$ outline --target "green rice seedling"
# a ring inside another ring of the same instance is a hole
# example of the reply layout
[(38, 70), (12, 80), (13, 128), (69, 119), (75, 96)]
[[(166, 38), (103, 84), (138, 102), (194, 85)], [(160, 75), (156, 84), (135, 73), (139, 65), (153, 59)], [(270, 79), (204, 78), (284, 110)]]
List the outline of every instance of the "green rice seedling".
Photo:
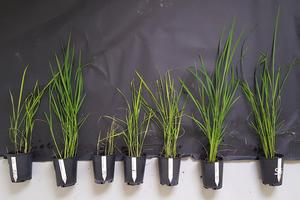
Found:
[(143, 155), (143, 151), (144, 141), (147, 134), (149, 130), (151, 119), (153, 115), (151, 112), (143, 112), (143, 107), (142, 105), (144, 100), (142, 94), (142, 84), (140, 81), (138, 88), (135, 87), (134, 79), (131, 83), (131, 96), (130, 103), (122, 91), (118, 89), (118, 90), (125, 100), (127, 105), (126, 114), (125, 120), (117, 119), (118, 122), (124, 127), (123, 134), (124, 141), (127, 147), (129, 157), (139, 157)]
[(178, 156), (177, 151), (177, 143), (179, 135), (182, 130), (182, 119), (185, 107), (185, 105), (181, 105), (182, 86), (178, 92), (175, 87), (175, 83), (169, 70), (165, 75), (158, 80), (156, 80), (156, 92), (152, 92), (152, 91), (143, 78), (138, 72), (137, 75), (140, 79), (147, 91), (154, 106), (151, 106), (151, 104), (145, 101), (146, 108), (152, 112), (156, 123), (162, 131), (163, 135), (164, 148), (164, 156), (167, 158), (174, 158)]
[(208, 71), (201, 57), (200, 61), (200, 65), (198, 69), (193, 70), (189, 70), (196, 80), (197, 82), (195, 91), (195, 95), (187, 84), (181, 80), (182, 85), (194, 104), (201, 118), (199, 120), (194, 114), (190, 117), (205, 135), (207, 137), (209, 145), (208, 154), (208, 162), (215, 162), (217, 158), (218, 149), (224, 135), (226, 127), (225, 122), (226, 117), (234, 104), (239, 98), (235, 96), (239, 85), (239, 81), (236, 76), (236, 73), (233, 61), (236, 50), (240, 42), (241, 35), (240, 34), (235, 42), (234, 39), (234, 33), (235, 27), (233, 23), (224, 45), (222, 48), (222, 35), (219, 42), (218, 51), (215, 63), (215, 70), (211, 73)]
[(10, 117), (10, 125), (9, 132), (10, 138), (14, 145), (14, 150), (16, 154), (21, 153), (26, 153), (26, 154), (31, 152), (31, 145), (32, 135), (36, 119), (36, 115), (40, 105), (41, 100), (45, 92), (49, 85), (50, 85), (51, 81), (41, 90), (39, 86), (38, 81), (36, 81), (35, 85), (32, 91), (24, 98), (23, 97), (25, 81), (28, 66), (24, 69), (23, 73), (19, 92), (19, 96), (16, 103), (14, 96), (10, 90), (10, 97), (12, 108), (12, 113)]
[[(71, 44), (71, 38), (70, 36), (62, 58), (60, 59), (56, 53), (55, 57), (57, 70), (56, 73), (50, 64), (53, 78), (53, 82), (50, 87), (49, 92), (49, 114), (45, 113), (46, 118), (49, 126), (51, 136), (55, 146), (56, 152), (56, 157), (59, 159), (72, 158), (76, 156), (79, 130), (88, 116), (79, 119), (79, 112), (85, 99), (85, 95), (83, 93), (83, 73), (82, 75), (83, 66), (81, 62), (81, 55), (79, 55), (77, 64), (75, 60), (75, 48)], [(53, 122), (53, 112), (60, 125), (60, 131), (62, 135), (62, 141), (60, 145), (54, 133)]]
[(101, 146), (104, 146), (104, 155), (109, 156), (114, 154), (116, 149), (115, 142), (116, 137), (117, 137), (123, 134), (123, 132), (120, 132), (115, 118), (113, 117), (108, 117), (112, 119), (112, 121), (109, 129), (108, 130), (105, 138), (101, 138), (101, 132), (99, 133), (97, 143), (97, 149), (96, 151), (97, 155), (100, 155), (101, 151)]
[(247, 81), (241, 81), (241, 87), (243, 92), (246, 98), (250, 105), (252, 112), (251, 112), (253, 119), (250, 123), (250, 125), (255, 131), (259, 137), (264, 154), (267, 159), (271, 159), (275, 157), (276, 149), (275, 150), (276, 140), (276, 135), (278, 132), (280, 125), (279, 116), (281, 100), (281, 96), (284, 84), (286, 81), (289, 73), (293, 64), (289, 65), (287, 72), (283, 74), (280, 66), (277, 67), (277, 71), (275, 68), (276, 63), (275, 62), (276, 44), (277, 34), (279, 15), (279, 11), (278, 9), (273, 35), (271, 55), (270, 56), (266, 53), (261, 53), (258, 62), (257, 66), (254, 73), (254, 83), (253, 88), (249, 85)]

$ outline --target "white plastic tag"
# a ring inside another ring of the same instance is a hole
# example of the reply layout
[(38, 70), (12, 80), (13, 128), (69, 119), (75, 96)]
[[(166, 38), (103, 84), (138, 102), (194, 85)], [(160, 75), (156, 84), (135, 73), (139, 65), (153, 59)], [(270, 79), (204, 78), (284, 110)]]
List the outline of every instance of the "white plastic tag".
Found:
[(170, 184), (172, 182), (173, 178), (173, 158), (168, 158), (168, 177)]
[(280, 182), (282, 175), (282, 158), (278, 158), (277, 171), (278, 169), (277, 174), (277, 178), (278, 182)]
[(67, 179), (66, 172), (65, 168), (64, 161), (63, 159), (59, 159), (58, 162), (59, 162), (60, 174), (61, 172), (61, 177), (64, 183), (66, 184)]
[(133, 182), (135, 182), (137, 177), (136, 164), (136, 157), (132, 157), (131, 162), (132, 172), (132, 176)]
[(16, 161), (16, 157), (11, 157), (12, 170), (14, 182), (17, 182), (18, 176), (17, 166)]
[(219, 184), (219, 162), (215, 162), (215, 181), (217, 187)]
[(107, 175), (107, 167), (106, 156), (101, 156), (102, 168), (102, 177), (105, 182)]

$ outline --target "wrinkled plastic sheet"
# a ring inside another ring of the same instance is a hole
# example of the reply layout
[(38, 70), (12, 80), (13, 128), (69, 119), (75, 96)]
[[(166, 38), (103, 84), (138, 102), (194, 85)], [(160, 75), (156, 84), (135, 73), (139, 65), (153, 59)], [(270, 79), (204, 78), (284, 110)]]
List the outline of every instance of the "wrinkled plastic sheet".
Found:
[[(104, 133), (109, 126), (109, 121), (98, 118), (104, 115), (123, 115), (125, 106), (124, 100), (115, 88), (120, 89), (129, 96), (130, 82), (134, 77), (134, 71), (138, 70), (153, 88), (154, 80), (171, 68), (175, 78), (179, 76), (190, 85), (194, 84), (192, 76), (186, 71), (187, 67), (197, 64), (201, 53), (209, 69), (213, 71), (219, 36), (223, 28), (226, 32), (234, 18), (236, 23), (236, 33), (243, 31), (247, 49), (244, 61), (244, 76), (249, 81), (253, 81), (253, 73), (260, 51), (265, 50), (270, 51), (273, 27), (278, 5), (277, 1), (232, 0), (228, 1), (170, 0), (137, 0), (119, 1), (115, 0), (69, 1), (11, 1), (2, 1), (0, 9), (0, 64), (1, 68), (0, 79), (0, 155), (12, 150), (8, 134), (10, 107), (9, 90), (17, 94), (23, 68), (30, 64), (25, 88), (27, 92), (38, 78), (42, 85), (46, 84), (50, 77), (49, 62), (54, 63), (54, 52), (60, 53), (60, 46), (65, 43), (70, 32), (77, 51), (81, 50), (84, 62), (89, 64), (84, 71), (86, 100), (81, 113), (89, 113), (89, 118), (80, 131), (78, 151), (78, 159), (83, 160), (89, 159), (96, 149), (96, 142), (100, 129)], [(248, 126), (249, 106), (239, 90), (240, 98), (228, 116), (226, 133), (219, 152), (226, 160), (247, 159), (255, 159), (259, 155), (260, 149), (258, 137)], [(294, 68), (287, 82), (282, 98), (281, 120), (285, 122), (285, 126), (279, 131), (277, 141), (277, 152), (285, 155), (287, 159), (295, 160), (300, 159), (300, 94), (299, 90), (300, 78), (300, 66)], [(280, 1), (281, 11), (276, 61), (285, 71), (293, 58), (300, 58), (300, 3), (296, 0)], [(54, 155), (54, 148), (43, 113), (48, 111), (47, 96), (42, 102), (32, 141), (34, 160), (39, 161), (51, 160)], [(201, 132), (186, 116), (183, 121), (184, 130), (178, 142), (179, 154), (196, 158), (204, 157), (206, 153), (207, 141)], [(162, 133), (153, 126), (145, 142), (144, 152), (150, 157), (161, 154), (162, 149)], [(187, 114), (194, 112), (193, 104), (189, 102), (187, 108)], [(124, 142), (120, 138), (116, 140), (120, 149), (124, 149)]]

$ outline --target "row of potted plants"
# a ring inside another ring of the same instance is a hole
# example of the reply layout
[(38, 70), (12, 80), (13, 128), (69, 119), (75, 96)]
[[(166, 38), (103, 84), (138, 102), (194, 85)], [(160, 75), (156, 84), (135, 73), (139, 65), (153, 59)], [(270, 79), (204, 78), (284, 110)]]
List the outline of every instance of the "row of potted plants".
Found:
[[(250, 124), (257, 134), (260, 140), (263, 153), (260, 158), (263, 184), (276, 185), (282, 185), (283, 163), (283, 155), (276, 154), (275, 145), (279, 122), (278, 120), (282, 89), (292, 65), (289, 66), (288, 72), (283, 75), (280, 68), (276, 68), (275, 57), (278, 20), (279, 12), (278, 13), (274, 30), (271, 55), (262, 54), (259, 59), (258, 66), (254, 73), (254, 87), (250, 86), (246, 80), (237, 78), (234, 60), (242, 35), (234, 39), (235, 25), (232, 26), (223, 45), (221, 36), (216, 59), (214, 71), (210, 73), (201, 57), (199, 67), (189, 69), (189, 73), (195, 78), (195, 87), (181, 79), (176, 83), (170, 71), (156, 81), (154, 90), (147, 82), (142, 75), (136, 72), (138, 83), (134, 79), (131, 83), (131, 93), (129, 98), (119, 89), (119, 93), (124, 97), (126, 104), (126, 110), (125, 117), (105, 116), (111, 120), (111, 126), (104, 137), (99, 134), (96, 153), (93, 158), (95, 182), (101, 184), (113, 181), (116, 146), (114, 142), (116, 137), (122, 137), (127, 148), (124, 158), (124, 166), (125, 182), (130, 185), (137, 185), (142, 183), (145, 169), (146, 156), (143, 152), (144, 142), (152, 122), (159, 128), (163, 136), (163, 149), (158, 161), (159, 167), (160, 183), (164, 185), (173, 186), (178, 184), (181, 158), (177, 151), (177, 141), (183, 130), (182, 122), (188, 98), (196, 106), (194, 111), (191, 115), (187, 115), (198, 127), (208, 140), (207, 153), (207, 158), (202, 161), (202, 171), (204, 188), (221, 189), (223, 177), (223, 161), (218, 152), (223, 137), (226, 131), (226, 117), (237, 100), (236, 92), (240, 86), (252, 110), (252, 120)], [(31, 145), (32, 133), (35, 122), (35, 117), (44, 93), (48, 91), (49, 101), (49, 112), (45, 116), (55, 148), (56, 159), (53, 161), (56, 174), (57, 186), (67, 187), (76, 183), (78, 134), (80, 128), (86, 120), (88, 116), (79, 117), (79, 111), (85, 100), (83, 88), (83, 66), (80, 55), (75, 59), (75, 50), (69, 37), (67, 46), (62, 57), (55, 55), (55, 69), (51, 65), (52, 78), (44, 88), (40, 89), (38, 81), (31, 92), (23, 99), (23, 91), (27, 70), (27, 66), (23, 73), (18, 100), (10, 93), (12, 108), (9, 133), (14, 146), (14, 152), (7, 155), (12, 182), (20, 182), (31, 179), (32, 162)], [(54, 122), (59, 122), (60, 130), (55, 130)], [(243, 52), (239, 60), (243, 60)], [(183, 96), (189, 97), (183, 100)], [(62, 137), (62, 141), (57, 139)], [(56, 135), (60, 132), (61, 136)]]

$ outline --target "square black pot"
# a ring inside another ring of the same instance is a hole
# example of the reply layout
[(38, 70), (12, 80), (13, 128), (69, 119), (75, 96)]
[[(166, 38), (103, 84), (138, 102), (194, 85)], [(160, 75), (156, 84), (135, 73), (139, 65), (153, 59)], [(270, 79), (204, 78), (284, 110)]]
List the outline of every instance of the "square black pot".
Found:
[(106, 156), (100, 155), (94, 155), (93, 158), (93, 163), (94, 175), (95, 183), (100, 184), (109, 183), (113, 182), (114, 177), (115, 161), (115, 155), (110, 155)]
[(283, 175), (284, 160), (283, 155), (279, 154), (276, 154), (275, 158), (271, 159), (267, 159), (264, 157), (260, 157), (260, 164), (262, 179), (263, 184), (269, 185), (272, 186), (278, 186), (282, 185)]
[(32, 178), (32, 155), (31, 153), (27, 154), (21, 153), (17, 153), (19, 154), (7, 154), (7, 156), (9, 167), (10, 177), (12, 182), (16, 183), (23, 182)]
[(178, 158), (171, 158), (159, 157), (158, 160), (159, 169), (160, 183), (162, 185), (174, 186), (178, 184), (180, 169), (181, 158), (177, 157)]
[(202, 173), (203, 183), (204, 187), (208, 189), (209, 188), (216, 190), (222, 188), (223, 176), (223, 160), (221, 159), (217, 160), (219, 161), (213, 162), (208, 162), (207, 160), (203, 160), (201, 163), (202, 169)]
[(125, 156), (124, 159), (124, 168), (125, 182), (129, 185), (138, 185), (143, 183), (144, 175), (145, 168), (146, 158), (145, 156), (137, 157), (133, 157)]
[(77, 181), (77, 159), (75, 158), (69, 158), (67, 159), (55, 159), (53, 160), (54, 168), (56, 176), (56, 182), (57, 186), (62, 187), (66, 187), (74, 185)]

